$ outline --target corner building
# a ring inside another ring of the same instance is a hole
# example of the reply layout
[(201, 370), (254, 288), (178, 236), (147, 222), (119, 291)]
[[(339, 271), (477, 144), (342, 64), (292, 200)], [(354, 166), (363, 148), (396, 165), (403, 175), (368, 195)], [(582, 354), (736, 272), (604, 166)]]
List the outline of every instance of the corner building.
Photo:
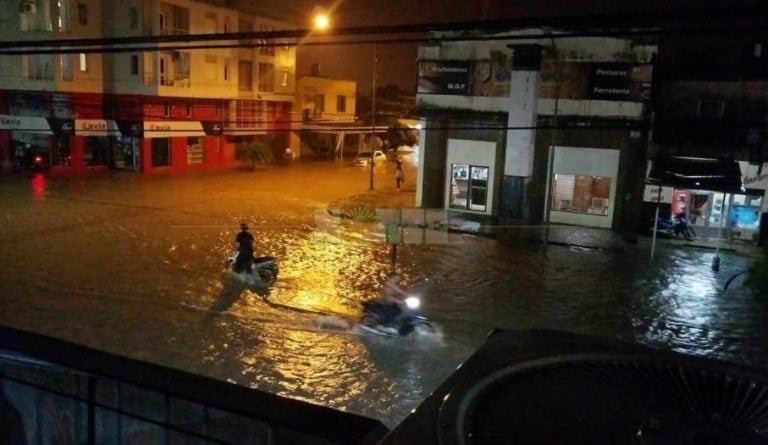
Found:
[[(143, 49), (133, 52), (0, 55), (0, 166), (4, 172), (20, 169), (34, 157), (51, 173), (80, 174), (116, 169), (132, 170), (146, 174), (174, 173), (234, 166), (236, 145), (257, 139), (267, 142), (278, 152), (288, 147), (295, 87), (295, 50), (291, 45), (275, 46), (266, 41), (251, 48), (201, 49)], [(267, 31), (291, 28), (288, 24), (201, 2), (181, 0), (129, 0), (109, 3), (98, 0), (13, 0), (14, 7), (0, 9), (0, 38), (4, 41), (46, 40), (65, 41), (71, 39), (141, 37)]]
[(575, 37), (535, 38), (542, 35), (558, 35), (559, 31), (548, 29), (525, 29), (508, 32), (480, 35), (466, 41), (456, 34), (435, 35), (434, 42), (419, 48), (417, 106), (423, 117), (417, 195), (417, 206), (444, 208), (467, 219), (489, 224), (536, 224), (543, 221), (574, 225), (621, 229), (628, 226), (632, 209), (630, 196), (642, 196), (646, 164), (647, 128), (653, 59), (658, 49), (653, 41), (641, 38)]

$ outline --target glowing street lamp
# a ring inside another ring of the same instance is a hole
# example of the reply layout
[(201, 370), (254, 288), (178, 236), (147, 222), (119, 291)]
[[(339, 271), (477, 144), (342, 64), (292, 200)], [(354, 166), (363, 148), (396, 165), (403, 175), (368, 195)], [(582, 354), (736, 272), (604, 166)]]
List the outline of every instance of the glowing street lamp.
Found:
[(313, 21), (313, 25), (314, 29), (319, 31), (323, 31), (327, 30), (330, 26), (330, 19), (328, 15), (321, 12), (315, 14)]

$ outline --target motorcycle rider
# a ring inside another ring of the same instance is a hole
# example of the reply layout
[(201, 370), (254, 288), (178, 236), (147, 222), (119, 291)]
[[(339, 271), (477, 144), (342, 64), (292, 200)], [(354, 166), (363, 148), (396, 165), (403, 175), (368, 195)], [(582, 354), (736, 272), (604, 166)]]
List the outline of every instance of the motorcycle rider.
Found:
[(407, 294), (402, 288), (399, 283), (401, 278), (396, 274), (392, 273), (383, 284), (382, 291), (382, 295), (379, 301), (383, 303), (382, 310), (382, 317), (381, 324), (386, 325), (396, 321), (398, 317), (402, 316), (405, 312), (407, 308), (405, 301)]
[(239, 225), (241, 230), (237, 235), (235, 240), (238, 245), (238, 255), (233, 266), (233, 270), (238, 273), (243, 271), (248, 274), (252, 273), (252, 266), (254, 258), (253, 244), (255, 240), (253, 235), (249, 231), (248, 224), (244, 222)]

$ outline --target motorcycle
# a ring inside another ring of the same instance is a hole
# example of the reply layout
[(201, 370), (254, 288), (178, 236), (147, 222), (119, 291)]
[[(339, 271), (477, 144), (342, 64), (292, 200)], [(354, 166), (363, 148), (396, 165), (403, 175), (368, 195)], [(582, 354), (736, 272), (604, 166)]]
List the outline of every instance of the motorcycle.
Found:
[(418, 312), (420, 304), (419, 298), (410, 295), (405, 301), (405, 309), (400, 309), (391, 303), (385, 302), (381, 300), (374, 300), (362, 302), (363, 312), (358, 325), (363, 329), (376, 334), (390, 336), (406, 336), (415, 331), (420, 332), (433, 333), (437, 331), (429, 320)]
[[(687, 216), (685, 213), (679, 213), (675, 215), (674, 219), (658, 219), (658, 223), (655, 228), (657, 234), (673, 237), (682, 234), (685, 240), (690, 241), (694, 241), (696, 238), (696, 233)], [(652, 220), (650, 230), (654, 231), (654, 224)]]
[[(279, 267), (275, 260), (275, 258), (271, 256), (264, 256), (262, 257), (254, 257), (252, 265), (252, 276), (258, 276), (262, 283), (269, 284), (275, 281), (279, 272)], [(247, 275), (242, 272), (237, 272), (234, 270), (234, 266), (238, 253), (236, 252), (226, 260), (225, 265), (230, 272), (238, 276)]]

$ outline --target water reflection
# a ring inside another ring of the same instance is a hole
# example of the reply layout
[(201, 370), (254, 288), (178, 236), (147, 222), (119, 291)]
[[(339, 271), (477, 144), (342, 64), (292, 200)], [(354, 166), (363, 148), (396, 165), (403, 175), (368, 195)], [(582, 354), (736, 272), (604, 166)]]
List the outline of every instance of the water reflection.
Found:
[[(248, 175), (213, 175), (202, 181), (180, 178), (89, 179), (80, 183), (54, 181), (45, 184), (45, 201), (38, 201), (28, 182), (11, 186), (3, 194), (3, 230), (0, 234), (0, 321), (121, 354), (381, 419), (390, 426), (397, 423), (479, 346), (492, 328), (556, 328), (640, 342), (661, 347), (764, 366), (768, 357), (767, 303), (742, 286), (732, 286), (726, 295), (719, 291), (732, 272), (745, 269), (748, 260), (724, 254), (720, 273), (711, 272), (711, 252), (659, 248), (656, 260), (648, 260), (648, 246), (642, 243), (624, 252), (571, 249), (561, 246), (518, 248), (500, 245), (493, 240), (450, 233), (441, 244), (402, 245), (396, 265), (405, 285), (422, 296), (422, 312), (441, 328), (442, 337), (398, 339), (362, 335), (349, 326), (359, 317), (359, 303), (377, 295), (389, 265), (388, 247), (349, 230), (330, 234), (315, 228), (316, 211), (351, 189), (325, 168), (298, 165), (294, 169)], [(277, 282), (266, 290), (242, 285), (228, 275), (222, 263), (231, 255), (240, 220), (250, 221), (257, 255), (274, 255), (281, 267)], [(343, 174), (367, 188), (367, 177), (344, 169)], [(46, 252), (46, 268), (39, 267), (39, 252)]]

